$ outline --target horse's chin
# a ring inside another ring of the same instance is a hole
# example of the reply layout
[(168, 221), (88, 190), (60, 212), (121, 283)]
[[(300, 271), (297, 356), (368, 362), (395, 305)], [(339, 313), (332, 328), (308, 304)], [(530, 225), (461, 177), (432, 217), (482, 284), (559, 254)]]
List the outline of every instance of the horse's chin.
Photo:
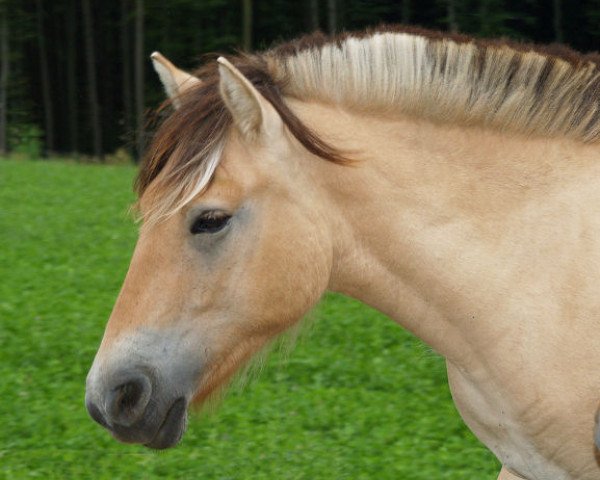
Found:
[(184, 397), (177, 399), (168, 411), (163, 421), (153, 439), (144, 445), (149, 448), (159, 450), (171, 448), (178, 444), (183, 436), (187, 426), (187, 403)]

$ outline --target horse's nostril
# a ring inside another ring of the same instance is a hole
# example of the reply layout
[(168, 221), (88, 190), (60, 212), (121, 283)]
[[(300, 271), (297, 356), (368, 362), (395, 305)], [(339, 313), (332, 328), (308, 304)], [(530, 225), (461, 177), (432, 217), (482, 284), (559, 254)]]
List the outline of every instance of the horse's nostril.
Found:
[(132, 382), (121, 385), (116, 388), (117, 394), (115, 400), (118, 409), (122, 412), (126, 412), (134, 409), (140, 398), (142, 393), (142, 386), (137, 382)]
[(107, 400), (107, 415), (110, 422), (123, 426), (129, 426), (139, 419), (143, 414), (150, 398), (151, 390), (151, 385), (149, 380), (146, 376), (138, 375), (136, 377), (119, 384), (108, 393)]

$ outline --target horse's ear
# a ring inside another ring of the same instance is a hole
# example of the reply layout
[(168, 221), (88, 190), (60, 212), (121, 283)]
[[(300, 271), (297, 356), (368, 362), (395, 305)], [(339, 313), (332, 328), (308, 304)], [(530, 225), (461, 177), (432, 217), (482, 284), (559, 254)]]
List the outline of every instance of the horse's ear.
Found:
[(273, 107), (260, 93), (244, 75), (224, 57), (219, 57), (220, 91), (221, 96), (232, 116), (235, 124), (244, 136), (250, 138), (256, 138), (260, 135), (281, 132), (281, 119)]
[(187, 90), (201, 83), (201, 80), (194, 76), (175, 67), (168, 59), (158, 52), (153, 52), (151, 57), (154, 69), (158, 74), (167, 94), (169, 98), (173, 100), (173, 104), (175, 108), (179, 108), (180, 104), (178, 97)]

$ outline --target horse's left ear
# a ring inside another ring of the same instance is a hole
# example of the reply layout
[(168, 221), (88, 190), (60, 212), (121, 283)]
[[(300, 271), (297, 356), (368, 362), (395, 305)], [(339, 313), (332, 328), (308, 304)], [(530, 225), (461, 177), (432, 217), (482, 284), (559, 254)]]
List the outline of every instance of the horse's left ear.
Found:
[(268, 135), (280, 133), (282, 123), (279, 115), (269, 101), (264, 98), (261, 94), (243, 74), (224, 57), (219, 57), (220, 91), (221, 96), (232, 116), (235, 124), (244, 137), (254, 139), (262, 135)]
[(169, 98), (173, 100), (173, 104), (175, 108), (179, 108), (180, 102), (178, 97), (187, 90), (201, 83), (201, 80), (186, 72), (175, 67), (168, 59), (158, 52), (151, 53), (151, 59), (155, 70), (158, 74), (161, 81)]

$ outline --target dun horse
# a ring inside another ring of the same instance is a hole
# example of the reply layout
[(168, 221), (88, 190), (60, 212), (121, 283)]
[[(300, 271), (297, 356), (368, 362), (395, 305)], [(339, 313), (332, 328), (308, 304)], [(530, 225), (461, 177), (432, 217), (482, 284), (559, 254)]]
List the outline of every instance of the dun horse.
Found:
[(211, 60), (193, 76), (177, 69), (157, 52), (152, 58), (174, 108), (158, 130), (137, 180), (142, 226), (131, 264), (87, 381), (87, 407), (92, 417), (120, 440), (163, 449), (177, 444), (185, 429), (188, 404), (206, 399), (269, 341), (292, 326), (315, 305), (326, 290), (342, 292), (380, 310), (445, 356), (453, 399), (466, 423), (503, 464), (500, 479), (600, 479), (594, 441), (595, 415), (600, 402), (600, 232), (600, 72), (598, 57), (521, 45), (488, 42), (421, 31), (384, 29), (330, 39), (314, 35), (261, 53)]

